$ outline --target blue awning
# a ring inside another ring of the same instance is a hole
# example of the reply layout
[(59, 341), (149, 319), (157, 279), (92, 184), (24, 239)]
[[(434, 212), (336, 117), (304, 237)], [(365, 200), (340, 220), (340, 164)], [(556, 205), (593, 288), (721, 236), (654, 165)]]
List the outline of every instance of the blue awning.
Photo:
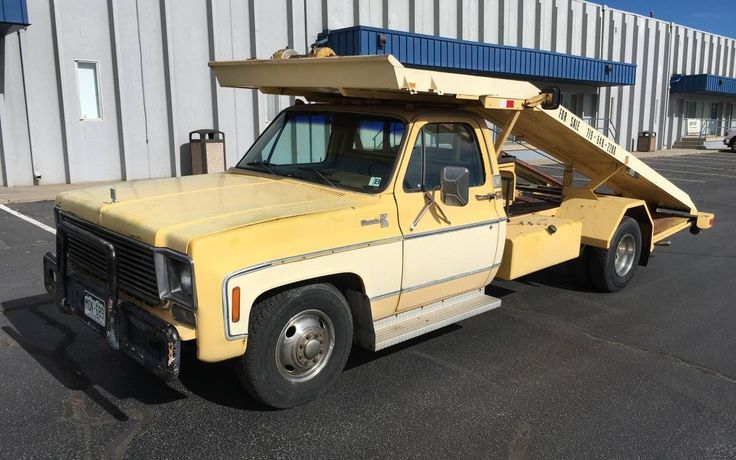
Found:
[(598, 86), (631, 85), (635, 83), (637, 65), (531, 49), (467, 41), (364, 26), (355, 26), (336, 30), (326, 30), (318, 35), (318, 41), (331, 48), (339, 55), (362, 55), (391, 54), (407, 67), (421, 68), (525, 80), (580, 83)]
[(736, 96), (736, 78), (724, 77), (710, 74), (688, 75), (682, 75), (676, 74), (671, 77), (670, 88), (670, 93), (694, 93), (722, 95)]
[(29, 26), (26, 0), (0, 0), (0, 35), (6, 35), (19, 29)]

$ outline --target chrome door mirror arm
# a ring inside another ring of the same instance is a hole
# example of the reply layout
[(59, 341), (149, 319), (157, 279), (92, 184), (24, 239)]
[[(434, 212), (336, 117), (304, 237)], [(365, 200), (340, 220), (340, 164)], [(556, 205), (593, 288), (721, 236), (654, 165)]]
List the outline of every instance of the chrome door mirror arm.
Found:
[(414, 231), (422, 219), (430, 208), (434, 205), (441, 220), (445, 221), (449, 226), (451, 223), (447, 217), (430, 192), (425, 190), (424, 192), (425, 204), (420, 212), (415, 219), (410, 227), (410, 231)]

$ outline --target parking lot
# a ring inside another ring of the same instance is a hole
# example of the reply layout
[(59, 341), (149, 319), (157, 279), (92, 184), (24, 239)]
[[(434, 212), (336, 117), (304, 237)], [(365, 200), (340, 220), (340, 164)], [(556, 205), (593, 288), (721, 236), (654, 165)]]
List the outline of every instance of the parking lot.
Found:
[[(44, 252), (55, 250), (53, 234), (7, 211), (0, 211), (0, 328), (0, 457), (295, 457), (487, 457), (496, 458), (689, 457), (736, 457), (736, 220), (736, 155), (726, 151), (647, 159), (647, 163), (689, 193), (700, 209), (716, 212), (716, 227), (695, 237), (684, 231), (671, 239), (671, 247), (658, 247), (647, 268), (640, 267), (629, 287), (618, 293), (602, 294), (581, 289), (569, 279), (566, 267), (556, 267), (514, 282), (494, 282), (491, 294), (503, 298), (503, 307), (376, 354), (354, 348), (346, 369), (331, 392), (306, 406), (284, 411), (271, 410), (252, 401), (240, 387), (232, 363), (204, 364), (186, 354), (179, 380), (164, 383), (126, 357), (107, 348), (105, 341), (77, 320), (59, 312), (43, 289), (41, 262)], [(53, 225), (52, 201), (8, 207), (48, 225)], [(562, 176), (561, 167), (544, 166), (549, 175)]]

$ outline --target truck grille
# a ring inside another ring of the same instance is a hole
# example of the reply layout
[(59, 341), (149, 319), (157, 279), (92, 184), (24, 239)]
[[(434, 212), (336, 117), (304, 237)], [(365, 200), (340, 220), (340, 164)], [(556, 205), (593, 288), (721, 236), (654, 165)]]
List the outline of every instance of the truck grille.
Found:
[[(85, 221), (67, 216), (62, 214), (62, 220), (67, 220), (81, 228), (109, 242), (114, 246), (118, 263), (118, 283), (121, 290), (151, 305), (157, 305), (161, 303), (158, 290), (153, 248)], [(67, 234), (67, 260), (70, 268), (101, 280), (106, 282), (107, 264), (105, 255), (96, 248), (85, 244), (77, 234), (70, 230)]]

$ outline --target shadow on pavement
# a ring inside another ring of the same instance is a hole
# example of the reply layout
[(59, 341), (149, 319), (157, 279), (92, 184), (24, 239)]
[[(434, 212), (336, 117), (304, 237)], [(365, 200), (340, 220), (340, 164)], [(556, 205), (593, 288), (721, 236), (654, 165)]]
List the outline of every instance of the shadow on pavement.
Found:
[(236, 371), (237, 359), (214, 363), (207, 363), (197, 360), (195, 347), (188, 347), (182, 358), (182, 363), (179, 381), (187, 390), (200, 397), (220, 406), (249, 411), (272, 411), (276, 410), (257, 401), (248, 394), (241, 384)]
[[(118, 421), (126, 421), (130, 418), (113, 402), (99, 390), (95, 386), (120, 399), (132, 397), (145, 404), (159, 404), (186, 398), (184, 394), (170, 387), (123, 355), (107, 348), (105, 341), (101, 337), (98, 344), (88, 340), (79, 341), (79, 335), (95, 334), (81, 323), (77, 325), (74, 318), (67, 319), (56, 308), (50, 296), (43, 294), (2, 302), (3, 313), (12, 325), (2, 327), (3, 331), (14, 340), (47, 371), (69, 390), (82, 392)], [(105, 366), (99, 366), (101, 358)]]
[[(132, 398), (146, 405), (164, 404), (187, 398), (188, 392), (220, 406), (249, 411), (274, 411), (250, 397), (240, 383), (236, 369), (237, 359), (215, 363), (197, 361), (195, 344), (184, 343), (182, 349), (182, 363), (178, 381), (164, 382), (123, 354), (109, 348), (104, 339), (75, 318), (59, 311), (49, 295), (43, 294), (2, 302), (2, 313), (12, 325), (2, 327), (3, 332), (16, 342), (50, 374), (69, 390), (81, 391), (112, 417), (121, 422), (129, 421), (129, 416), (98, 388), (118, 399)], [(461, 325), (453, 324), (378, 352), (372, 352), (356, 346), (352, 349), (344, 370), (350, 370), (422, 343), (462, 329)]]
[(422, 335), (390, 347), (386, 349), (375, 352), (357, 346), (353, 346), (344, 370), (345, 371), (358, 367), (409, 348), (413, 347), (419, 344), (453, 332), (462, 329), (462, 326), (458, 324), (452, 324), (436, 330)]
[(188, 398), (186, 391), (219, 405), (238, 409), (256, 411), (272, 410), (250, 397), (239, 383), (233, 360), (217, 363), (204, 363), (196, 359), (196, 348), (185, 343), (183, 347), (181, 372), (178, 379), (168, 383), (161, 380), (122, 353), (109, 348), (104, 339), (75, 318), (58, 311), (52, 298), (45, 294), (2, 302), (2, 313), (12, 325), (2, 327), (3, 332), (16, 342), (50, 374), (69, 390), (81, 391), (117, 421), (129, 421), (129, 416), (96, 387), (119, 399), (132, 398), (146, 405), (157, 405)]
[(582, 266), (580, 261), (574, 259), (573, 261), (565, 262), (543, 270), (527, 275), (515, 280), (520, 283), (532, 286), (536, 286), (541, 285), (564, 290), (576, 292), (596, 292), (592, 287), (587, 274), (587, 267)]

